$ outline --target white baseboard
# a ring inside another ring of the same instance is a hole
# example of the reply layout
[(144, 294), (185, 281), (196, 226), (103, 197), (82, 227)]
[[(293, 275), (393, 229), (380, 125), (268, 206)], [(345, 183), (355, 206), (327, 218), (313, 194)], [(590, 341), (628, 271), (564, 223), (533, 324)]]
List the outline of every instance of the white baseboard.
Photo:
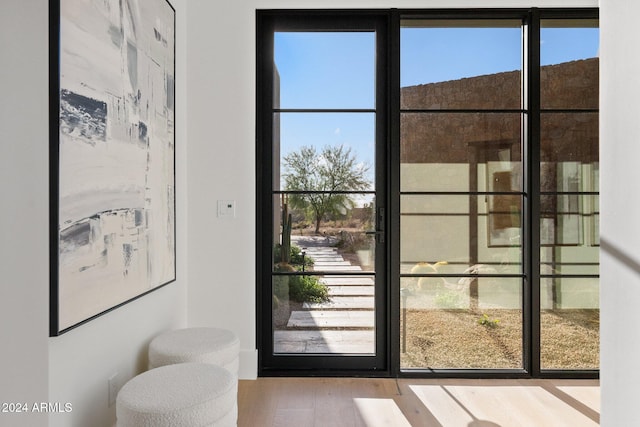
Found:
[(239, 371), (238, 375), (240, 380), (253, 380), (257, 379), (258, 361), (258, 354), (256, 349), (245, 350), (241, 349), (239, 355)]

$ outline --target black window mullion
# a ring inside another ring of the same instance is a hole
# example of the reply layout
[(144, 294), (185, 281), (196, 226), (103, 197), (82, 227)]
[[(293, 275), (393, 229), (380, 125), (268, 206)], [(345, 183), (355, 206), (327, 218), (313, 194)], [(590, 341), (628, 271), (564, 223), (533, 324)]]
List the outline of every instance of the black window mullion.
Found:
[[(256, 219), (272, 217), (273, 208), (272, 181), (264, 178), (271, 176), (271, 170), (273, 162), (273, 152), (271, 144), (266, 142), (272, 140), (273, 132), (273, 123), (271, 111), (273, 107), (273, 89), (274, 69), (273, 65), (274, 49), (274, 36), (273, 22), (264, 14), (258, 14), (257, 19), (256, 44), (257, 48), (256, 75), (256, 104), (257, 108), (256, 117), (256, 159), (260, 159), (256, 163)], [(264, 322), (263, 318), (270, 312), (271, 274), (272, 244), (271, 240), (272, 229), (259, 219), (256, 224), (256, 248), (258, 252), (256, 259), (256, 346), (258, 350), (258, 374), (262, 376), (265, 356), (273, 353), (272, 330), (272, 322)]]
[[(401, 14), (396, 10), (392, 10), (389, 19), (388, 51), (389, 55), (389, 71), (387, 81), (388, 101), (389, 108), (387, 121), (388, 125), (387, 147), (388, 181), (389, 185), (388, 192), (389, 204), (387, 208), (389, 222), (388, 226), (389, 236), (400, 236), (400, 151), (400, 101), (401, 97), (400, 70), (400, 28)], [(390, 321), (388, 327), (389, 335), (390, 371), (392, 375), (396, 377), (400, 375), (401, 339), (401, 329), (400, 320), (401, 310), (400, 249), (400, 238), (389, 238), (387, 266), (389, 274), (389, 289), (390, 293), (389, 316)]]
[(523, 345), (525, 368), (534, 378), (540, 375), (540, 273), (539, 269), (540, 261), (540, 113), (540, 14), (538, 9), (534, 8), (530, 13), (526, 28), (526, 39), (525, 50), (526, 60), (525, 77), (526, 105), (528, 110), (526, 132), (524, 140), (524, 148), (525, 172), (524, 177), (526, 198), (525, 203), (524, 227), (525, 243), (523, 249), (525, 278), (524, 321), (525, 328)]

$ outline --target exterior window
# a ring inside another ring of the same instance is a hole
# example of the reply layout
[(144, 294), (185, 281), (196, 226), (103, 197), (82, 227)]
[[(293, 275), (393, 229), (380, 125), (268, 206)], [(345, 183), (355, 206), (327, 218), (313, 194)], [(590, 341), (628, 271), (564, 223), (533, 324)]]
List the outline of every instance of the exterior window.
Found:
[[(599, 271), (598, 10), (592, 9), (349, 11), (259, 11), (258, 16), (258, 110), (257, 137), (259, 341), (261, 372), (353, 373), (398, 376), (597, 376), (599, 367)], [(302, 287), (318, 295), (299, 296), (296, 291)]]
[(522, 22), (517, 20), (408, 20), (402, 22), (401, 32), (400, 193), (400, 264), (404, 339), (400, 367), (404, 369), (468, 369), (472, 368), (523, 369), (523, 302), (524, 282), (522, 250), (523, 221), (522, 138), (524, 121), (522, 71)]

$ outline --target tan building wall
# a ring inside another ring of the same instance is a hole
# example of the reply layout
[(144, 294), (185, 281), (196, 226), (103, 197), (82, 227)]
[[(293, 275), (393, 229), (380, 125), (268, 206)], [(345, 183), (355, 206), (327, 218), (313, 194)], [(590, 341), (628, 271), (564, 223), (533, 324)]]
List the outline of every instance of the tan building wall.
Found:
[[(515, 71), (450, 81), (407, 87), (401, 89), (401, 109), (408, 112), (403, 113), (401, 125), (401, 163), (466, 163), (472, 161), (477, 152), (476, 146), (491, 144), (508, 145), (512, 147), (511, 160), (519, 160), (523, 119), (519, 113), (480, 113), (444, 112), (440, 110), (519, 110), (521, 106), (521, 72)], [(592, 162), (598, 159), (598, 114), (549, 112), (542, 114), (541, 144), (542, 150), (542, 161), (571, 161)], [(598, 58), (583, 60), (542, 67), (541, 72), (541, 104), (543, 109), (598, 109)], [(409, 110), (434, 110), (437, 112), (417, 113)]]
[[(456, 274), (473, 265), (488, 265), (501, 273), (518, 273), (520, 269), (522, 166), (522, 136), (527, 117), (520, 112), (522, 100), (521, 72), (516, 71), (402, 88), (401, 97), (401, 192), (470, 192), (471, 196), (433, 195), (403, 196), (401, 200), (401, 259), (407, 269), (417, 262), (448, 261), (438, 272)], [(598, 57), (543, 67), (541, 71), (541, 192), (585, 192), (598, 191)], [(541, 199), (542, 231), (541, 273), (598, 274), (597, 196), (544, 195)], [(598, 279), (544, 279), (541, 296), (543, 307), (594, 308), (598, 306)], [(522, 294), (504, 290), (514, 286), (510, 279), (488, 279), (478, 283), (479, 305), (520, 307)], [(511, 192), (515, 195), (474, 196), (473, 192)], [(466, 112), (469, 110), (492, 110), (480, 112)]]

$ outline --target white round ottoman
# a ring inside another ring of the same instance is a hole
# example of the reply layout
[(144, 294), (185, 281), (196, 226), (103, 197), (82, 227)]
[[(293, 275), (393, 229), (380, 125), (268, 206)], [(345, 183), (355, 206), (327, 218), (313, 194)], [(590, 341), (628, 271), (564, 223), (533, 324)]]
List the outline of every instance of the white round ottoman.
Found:
[(211, 364), (193, 363), (181, 363), (183, 364), (168, 365), (147, 371), (133, 378), (122, 387), (117, 396), (116, 405), (117, 427), (202, 427), (224, 427), (237, 425), (237, 380), (228, 370)]
[(149, 369), (171, 364), (190, 362), (208, 363), (220, 366), (228, 370), (238, 378), (240, 341), (237, 336), (231, 331), (225, 329), (206, 327), (188, 328), (170, 331), (160, 334), (151, 341), (148, 354), (149, 360)]

